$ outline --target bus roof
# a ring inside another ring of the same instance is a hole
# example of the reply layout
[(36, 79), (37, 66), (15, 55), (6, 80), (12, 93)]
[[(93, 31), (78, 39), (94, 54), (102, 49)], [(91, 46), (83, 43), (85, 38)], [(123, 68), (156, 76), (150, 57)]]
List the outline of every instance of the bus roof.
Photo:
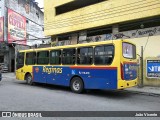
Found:
[(41, 48), (29, 49), (25, 50), (21, 50), (18, 52), (23, 52), (38, 51), (50, 50), (59, 49), (72, 48), (79, 47), (92, 46), (97, 45), (110, 44), (118, 42), (123, 42), (121, 41), (126, 42), (128, 42), (133, 44), (133, 43), (127, 40), (124, 40), (120, 39), (118, 40), (111, 40), (96, 42), (87, 43), (79, 44), (70, 45), (60, 46), (51, 47)]

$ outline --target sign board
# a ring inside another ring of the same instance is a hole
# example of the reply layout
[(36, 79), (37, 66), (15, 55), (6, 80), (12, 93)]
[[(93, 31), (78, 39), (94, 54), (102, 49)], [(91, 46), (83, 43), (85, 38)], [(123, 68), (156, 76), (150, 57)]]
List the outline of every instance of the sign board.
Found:
[(5, 0), (0, 0), (0, 17), (3, 17), (4, 16), (5, 4)]
[(0, 42), (3, 42), (4, 40), (4, 18), (2, 17), (0, 17)]
[(146, 68), (146, 74), (148, 78), (160, 78), (160, 60), (147, 60), (146, 62), (146, 66), (147, 70)]
[(8, 43), (12, 43), (16, 41), (16, 43), (26, 45), (26, 18), (23, 16), (15, 12), (10, 9), (8, 9)]

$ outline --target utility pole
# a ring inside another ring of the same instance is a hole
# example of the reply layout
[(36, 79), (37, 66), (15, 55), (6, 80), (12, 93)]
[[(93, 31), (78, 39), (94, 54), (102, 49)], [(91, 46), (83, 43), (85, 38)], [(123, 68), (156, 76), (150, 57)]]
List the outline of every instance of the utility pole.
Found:
[(17, 54), (17, 45), (15, 43), (15, 73), (16, 75), (16, 71), (17, 67), (16, 69), (17, 65), (16, 67), (17, 61), (16, 62)]
[(15, 59), (14, 63), (15, 61), (15, 67), (14, 65), (15, 69), (15, 74), (16, 72), (16, 63), (17, 51), (17, 47), (16, 43), (12, 43), (12, 47), (14, 48), (15, 52)]
[(141, 46), (141, 54), (140, 61), (141, 65), (140, 63), (141, 67), (140, 65), (141, 71), (141, 76), (140, 87), (143, 87), (143, 46)]

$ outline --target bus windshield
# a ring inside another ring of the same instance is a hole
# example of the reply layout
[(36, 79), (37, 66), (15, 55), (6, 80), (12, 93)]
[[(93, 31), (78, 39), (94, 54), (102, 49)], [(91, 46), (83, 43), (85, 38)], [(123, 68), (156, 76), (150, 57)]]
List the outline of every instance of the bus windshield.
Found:
[(137, 58), (136, 57), (136, 49), (135, 45), (128, 43), (124, 42), (123, 45), (123, 57), (133, 59)]

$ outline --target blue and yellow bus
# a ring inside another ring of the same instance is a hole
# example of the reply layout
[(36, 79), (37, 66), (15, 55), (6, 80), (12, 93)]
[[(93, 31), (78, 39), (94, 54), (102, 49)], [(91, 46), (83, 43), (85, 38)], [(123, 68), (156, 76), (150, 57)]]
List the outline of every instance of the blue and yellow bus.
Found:
[(32, 49), (19, 51), (17, 55), (16, 78), (19, 80), (26, 80), (26, 83), (30, 84), (37, 83), (42, 83), (66, 86), (70, 87), (73, 92), (80, 93), (85, 89), (106, 89), (110, 90), (123, 89), (130, 87), (137, 86), (137, 67), (136, 50), (136, 46), (132, 43), (126, 40), (112, 40), (110, 41), (106, 41), (89, 43), (73, 45), (62, 46), (43, 48)]

